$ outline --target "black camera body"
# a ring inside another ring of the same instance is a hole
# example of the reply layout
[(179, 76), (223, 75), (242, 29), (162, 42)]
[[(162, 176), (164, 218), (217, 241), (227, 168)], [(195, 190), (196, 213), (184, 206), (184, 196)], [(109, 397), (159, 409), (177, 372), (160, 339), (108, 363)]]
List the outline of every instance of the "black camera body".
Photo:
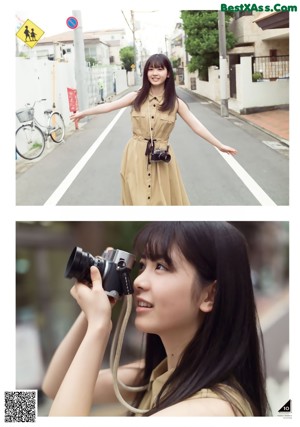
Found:
[(150, 159), (153, 162), (157, 162), (162, 161), (166, 163), (169, 163), (171, 159), (171, 155), (168, 152), (168, 150), (162, 150), (156, 149), (158, 150), (153, 150), (151, 154)]
[(70, 255), (65, 272), (65, 277), (70, 279), (75, 277), (79, 282), (91, 285), (90, 268), (92, 266), (96, 266), (101, 274), (103, 287), (107, 294), (114, 299), (118, 299), (125, 294), (133, 293), (132, 285), (131, 284), (129, 274), (133, 267), (135, 262), (135, 256), (125, 251), (117, 249), (111, 249), (107, 250), (100, 256), (94, 256), (89, 253), (84, 251), (79, 247), (75, 247)]
[(156, 149), (155, 148), (156, 139), (152, 139), (152, 136), (150, 139), (144, 138), (147, 142), (146, 150), (145, 151), (145, 155), (148, 156), (148, 163), (153, 162), (158, 162), (162, 161), (166, 163), (169, 163), (171, 159), (171, 155), (169, 153), (169, 147), (168, 145), (166, 150)]

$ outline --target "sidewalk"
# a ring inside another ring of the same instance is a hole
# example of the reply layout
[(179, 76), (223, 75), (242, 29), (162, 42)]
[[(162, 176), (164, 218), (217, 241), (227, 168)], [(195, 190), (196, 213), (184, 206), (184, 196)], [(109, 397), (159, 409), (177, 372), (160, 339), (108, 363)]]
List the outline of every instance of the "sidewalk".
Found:
[[(242, 120), (243, 120), (269, 134), (280, 141), (284, 144), (289, 146), (289, 108), (279, 108), (267, 111), (249, 114), (243, 114), (245, 115), (239, 113), (238, 104), (235, 98), (230, 98), (228, 101), (228, 106), (229, 114), (237, 117)], [(220, 107), (220, 102), (216, 102), (209, 99), (183, 86), (182, 88), (188, 92), (203, 100), (208, 101), (208, 103), (213, 104)]]
[(274, 110), (255, 113), (251, 114), (243, 115), (239, 115), (239, 118), (246, 121), (255, 126), (265, 131), (276, 138), (280, 139), (284, 143), (289, 146), (289, 110), (285, 109), (274, 109)]

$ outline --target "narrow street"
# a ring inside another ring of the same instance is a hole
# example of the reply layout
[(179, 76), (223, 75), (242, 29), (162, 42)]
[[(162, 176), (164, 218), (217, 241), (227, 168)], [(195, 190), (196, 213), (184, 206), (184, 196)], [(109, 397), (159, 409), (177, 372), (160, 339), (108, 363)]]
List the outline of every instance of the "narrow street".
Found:
[[(260, 206), (288, 205), (289, 148), (267, 133), (234, 115), (225, 118), (220, 116), (219, 108), (211, 103), (205, 102), (189, 92), (179, 87), (178, 94), (189, 106), (191, 110), (210, 131), (225, 144), (233, 146), (239, 151), (235, 158), (221, 153), (194, 133), (179, 116), (172, 135), (171, 140), (191, 204), (195, 206)], [(109, 206), (120, 206), (121, 189), (119, 172), (123, 150), (131, 135), (130, 112), (128, 107), (124, 112), (122, 110), (92, 117), (89, 121), (71, 134), (63, 144), (54, 146), (52, 142), (48, 143), (50, 152), (43, 157), (32, 162), (17, 160), (16, 193), (16, 205)]]

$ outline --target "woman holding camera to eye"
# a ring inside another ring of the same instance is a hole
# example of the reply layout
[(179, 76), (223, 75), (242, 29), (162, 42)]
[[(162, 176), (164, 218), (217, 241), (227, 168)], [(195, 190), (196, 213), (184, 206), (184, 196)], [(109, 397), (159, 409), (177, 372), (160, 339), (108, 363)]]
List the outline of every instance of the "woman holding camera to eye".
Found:
[[(118, 380), (131, 387), (144, 386), (143, 390), (121, 390), (122, 397), (130, 404), (131, 412), (151, 416), (265, 416), (270, 413), (266, 392), (263, 341), (257, 317), (245, 240), (238, 230), (228, 223), (218, 222), (155, 222), (145, 226), (138, 234), (135, 240), (135, 252), (141, 255), (139, 276), (134, 281), (135, 327), (147, 335), (144, 359), (118, 369)], [(73, 415), (88, 415), (93, 403), (112, 403), (117, 401), (113, 377), (110, 370), (100, 368), (111, 330), (111, 304), (101, 285), (101, 277), (97, 267), (91, 267), (92, 289), (81, 283), (75, 283), (71, 293), (81, 307), (82, 312), (54, 355), (44, 380), (43, 391), (55, 400), (50, 412), (50, 416)]]
[(183, 119), (194, 132), (221, 151), (232, 155), (236, 154), (236, 150), (223, 144), (208, 131), (192, 113), (187, 106), (176, 94), (173, 70), (169, 60), (164, 54), (155, 54), (150, 57), (145, 64), (143, 76), (143, 85), (139, 91), (130, 93), (118, 100), (91, 108), (71, 115), (72, 120), (80, 120), (86, 116), (108, 112), (132, 105), (131, 115), (133, 135), (126, 146), (121, 167), (122, 193), (122, 205), (190, 205), (176, 161), (173, 150), (169, 143), (169, 137), (175, 125), (177, 113)]

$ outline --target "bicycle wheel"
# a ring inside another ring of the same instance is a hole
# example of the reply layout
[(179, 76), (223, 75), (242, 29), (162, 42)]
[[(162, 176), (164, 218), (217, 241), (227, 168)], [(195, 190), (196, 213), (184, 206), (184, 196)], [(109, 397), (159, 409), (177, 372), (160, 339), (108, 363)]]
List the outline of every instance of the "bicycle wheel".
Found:
[(45, 148), (45, 140), (44, 135), (41, 129), (37, 127), (33, 126), (29, 124), (26, 124), (19, 127), (16, 132), (16, 150), (19, 155), (25, 159), (32, 160), (40, 156), (43, 152)]
[(51, 126), (50, 131), (50, 136), (52, 140), (56, 143), (59, 143), (63, 141), (65, 133), (65, 128), (64, 121), (60, 113), (56, 112), (53, 112), (50, 116), (50, 121), (49, 126)]

